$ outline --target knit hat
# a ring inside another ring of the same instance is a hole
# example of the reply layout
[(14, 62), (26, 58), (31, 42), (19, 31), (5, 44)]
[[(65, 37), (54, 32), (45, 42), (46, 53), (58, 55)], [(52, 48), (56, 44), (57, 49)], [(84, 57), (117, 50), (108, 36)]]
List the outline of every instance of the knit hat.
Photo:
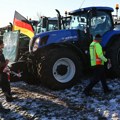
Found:
[(100, 34), (98, 34), (95, 36), (95, 40), (101, 40), (102, 38)]

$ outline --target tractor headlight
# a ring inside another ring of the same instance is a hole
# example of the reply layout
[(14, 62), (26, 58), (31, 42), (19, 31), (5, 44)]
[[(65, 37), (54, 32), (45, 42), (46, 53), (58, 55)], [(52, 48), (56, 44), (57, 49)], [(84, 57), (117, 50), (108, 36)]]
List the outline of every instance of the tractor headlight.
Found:
[(40, 38), (37, 38), (34, 43), (33, 48), (33, 52), (37, 50), (39, 46)]

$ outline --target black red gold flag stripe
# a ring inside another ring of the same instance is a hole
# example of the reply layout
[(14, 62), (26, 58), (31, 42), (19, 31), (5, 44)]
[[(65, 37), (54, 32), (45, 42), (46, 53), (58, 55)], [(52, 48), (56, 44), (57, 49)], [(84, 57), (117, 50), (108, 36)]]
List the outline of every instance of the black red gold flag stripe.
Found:
[(32, 26), (28, 20), (19, 13), (16, 11), (15, 11), (13, 23), (13, 30), (20, 30), (20, 33), (24, 34), (31, 38), (34, 36), (34, 30)]

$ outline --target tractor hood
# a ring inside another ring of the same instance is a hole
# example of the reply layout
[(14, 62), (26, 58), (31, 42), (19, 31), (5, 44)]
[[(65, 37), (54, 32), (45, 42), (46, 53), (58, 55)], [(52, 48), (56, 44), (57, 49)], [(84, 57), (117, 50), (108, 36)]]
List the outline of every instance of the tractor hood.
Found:
[(59, 30), (53, 31), (42, 33), (39, 34), (34, 37), (33, 39), (35, 39), (39, 38), (39, 47), (45, 46), (51, 44), (65, 42), (73, 41), (77, 41), (78, 39), (78, 30), (76, 29), (71, 30), (73, 29), (69, 30)]

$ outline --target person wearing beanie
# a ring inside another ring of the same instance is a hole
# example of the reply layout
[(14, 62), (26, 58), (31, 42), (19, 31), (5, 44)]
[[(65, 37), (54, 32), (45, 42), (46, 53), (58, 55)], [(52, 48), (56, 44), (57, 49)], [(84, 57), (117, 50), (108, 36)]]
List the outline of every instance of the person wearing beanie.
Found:
[(104, 93), (110, 93), (112, 90), (108, 88), (106, 81), (106, 77), (105, 72), (104, 62), (106, 62), (110, 60), (106, 58), (103, 53), (102, 46), (101, 47), (100, 43), (102, 39), (101, 35), (99, 34), (98, 33), (95, 37), (95, 38), (90, 45), (89, 49), (90, 53), (90, 59), (91, 67), (93, 71), (93, 77), (91, 81), (90, 79), (90, 82), (83, 92), (85, 92), (83, 93), (87, 96), (90, 96), (91, 94), (92, 88), (100, 81), (101, 81)]

